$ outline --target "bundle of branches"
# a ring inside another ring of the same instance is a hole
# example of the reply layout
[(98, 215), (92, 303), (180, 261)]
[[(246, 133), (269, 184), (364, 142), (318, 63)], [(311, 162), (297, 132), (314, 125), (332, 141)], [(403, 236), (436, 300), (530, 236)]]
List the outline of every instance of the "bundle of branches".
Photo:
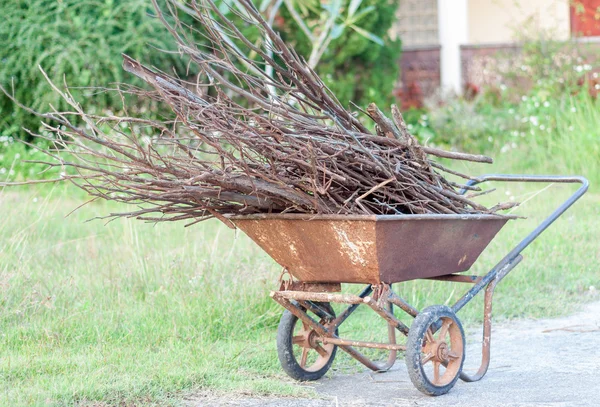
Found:
[[(52, 136), (44, 136), (60, 146), (60, 153), (48, 151), (56, 160), (53, 164), (74, 168), (77, 172), (64, 176), (95, 197), (138, 205), (136, 210), (109, 216), (132, 216), (154, 221), (190, 219), (194, 223), (212, 216), (223, 220), (224, 215), (275, 212), (330, 214), (468, 214), (492, 213), (510, 206), (502, 204), (489, 209), (458, 193), (463, 186), (445, 179), (440, 173), (445, 172), (467, 179), (471, 177), (446, 168), (430, 158), (435, 157), (490, 163), (489, 157), (444, 151), (420, 145), (409, 132), (398, 109), (392, 105), (390, 120), (373, 104), (363, 113), (375, 124), (373, 132), (352, 111), (341, 104), (312, 69), (275, 32), (249, 0), (239, 0), (226, 17), (213, 0), (169, 1), (163, 9), (153, 0), (157, 15), (172, 35), (180, 51), (201, 73), (197, 83), (190, 83), (144, 66), (124, 55), (124, 69), (139, 77), (152, 87), (151, 91), (129, 88), (124, 90), (169, 104), (175, 116), (163, 121), (152, 121), (137, 117), (97, 116), (84, 113), (66, 90), (55, 88), (73, 108), (72, 112), (54, 112), (42, 115), (59, 125), (47, 125)], [(198, 24), (185, 26), (177, 16), (183, 12), (191, 15)], [(74, 116), (83, 120), (86, 128), (74, 126)], [(482, 193), (475, 187), (467, 187), (473, 196)], [(203, 46), (193, 42), (199, 36), (204, 37)]]

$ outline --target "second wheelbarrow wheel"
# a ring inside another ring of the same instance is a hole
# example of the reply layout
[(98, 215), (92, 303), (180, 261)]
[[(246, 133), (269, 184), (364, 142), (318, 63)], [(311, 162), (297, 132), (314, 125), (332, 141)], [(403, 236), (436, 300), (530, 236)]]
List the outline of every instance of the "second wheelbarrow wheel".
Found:
[(455, 384), (461, 372), (465, 356), (465, 345), (464, 332), (461, 324), (456, 315), (448, 306), (429, 306), (417, 315), (409, 331), (406, 352), (406, 363), (410, 379), (417, 389), (426, 395), (437, 396), (447, 393)]
[[(292, 378), (301, 381), (314, 381), (324, 376), (333, 363), (338, 346), (331, 344), (323, 344), (318, 334), (288, 310), (282, 314), (277, 333), (277, 344), (278, 356), (284, 371)], [(333, 318), (310, 315), (325, 326), (335, 317), (334, 311), (329, 303), (313, 303)]]

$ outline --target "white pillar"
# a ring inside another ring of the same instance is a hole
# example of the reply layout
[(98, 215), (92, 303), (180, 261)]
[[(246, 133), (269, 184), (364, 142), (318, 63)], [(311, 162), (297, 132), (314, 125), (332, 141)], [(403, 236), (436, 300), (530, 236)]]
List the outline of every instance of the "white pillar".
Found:
[(447, 92), (462, 93), (462, 74), (460, 54), (460, 45), (467, 44), (468, 38), (468, 0), (438, 0), (438, 24), (439, 40), (441, 47), (440, 63), (442, 91)]

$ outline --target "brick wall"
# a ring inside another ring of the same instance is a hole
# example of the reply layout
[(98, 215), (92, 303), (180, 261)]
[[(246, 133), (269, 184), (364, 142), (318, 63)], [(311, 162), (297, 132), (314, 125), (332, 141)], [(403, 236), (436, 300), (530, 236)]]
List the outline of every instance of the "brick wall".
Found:
[(401, 103), (403, 109), (405, 110), (411, 107), (421, 107), (424, 99), (437, 91), (440, 86), (440, 46), (433, 46), (429, 47), (421, 47), (416, 49), (404, 48), (401, 60), (401, 83), (396, 95)]

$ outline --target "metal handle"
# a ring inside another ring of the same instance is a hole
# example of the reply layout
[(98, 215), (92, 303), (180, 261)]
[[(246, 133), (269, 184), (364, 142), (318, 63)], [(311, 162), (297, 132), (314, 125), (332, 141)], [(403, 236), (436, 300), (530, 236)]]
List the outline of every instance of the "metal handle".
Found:
[[(588, 190), (589, 183), (586, 178), (579, 176), (555, 176), (547, 175), (537, 176), (517, 175), (495, 174), (489, 174), (478, 177), (467, 182), (468, 186), (476, 185), (488, 181), (525, 182), (582, 183), (581, 187), (561, 205), (535, 229), (527, 236), (491, 270), (460, 299), (456, 303), (452, 308), (456, 312), (463, 308), (469, 300), (473, 297), (493, 280), (499, 277), (501, 280), (518, 263), (517, 259), (523, 250), (545, 230)], [(460, 193), (463, 194), (466, 192), (464, 188)]]
[[(478, 177), (467, 182), (468, 187), (488, 181), (516, 182), (553, 183), (579, 183), (583, 185), (561, 205), (533, 231), (518, 244), (500, 263), (504, 263), (513, 259), (518, 255), (559, 217), (582, 196), (583, 196), (588, 189), (589, 185), (589, 181), (585, 178), (581, 176), (563, 176), (541, 175), (519, 175), (497, 174), (489, 174)], [(459, 193), (463, 194), (466, 192), (463, 188)]]

